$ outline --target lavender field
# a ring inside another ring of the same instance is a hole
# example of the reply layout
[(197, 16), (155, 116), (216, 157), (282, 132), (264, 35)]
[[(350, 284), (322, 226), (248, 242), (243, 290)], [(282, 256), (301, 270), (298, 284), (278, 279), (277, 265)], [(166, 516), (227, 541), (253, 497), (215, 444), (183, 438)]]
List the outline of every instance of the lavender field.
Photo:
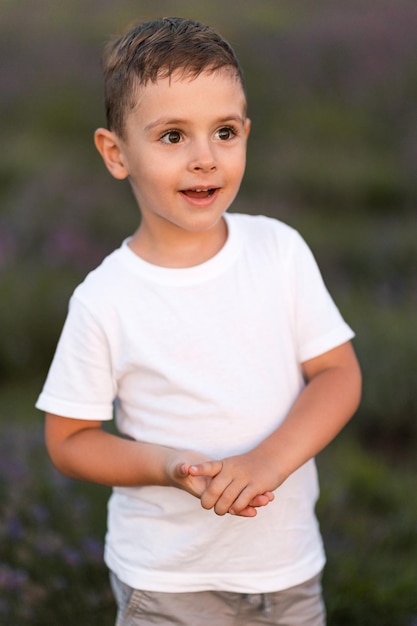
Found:
[[(113, 624), (115, 613), (107, 576), (102, 560), (103, 536), (95, 522), (93, 505), (104, 520), (105, 504), (100, 491), (81, 493), (73, 483), (51, 469), (46, 461), (41, 429), (17, 424), (1, 428), (0, 453), (1, 476), (0, 481), (1, 512), (0, 529), (1, 552), (0, 563), (0, 624), (17, 626), (23, 624)], [(97, 498), (103, 503), (98, 505)]]
[(136, 228), (139, 217), (128, 186), (110, 179), (93, 147), (93, 130), (104, 123), (100, 61), (101, 48), (107, 37), (134, 20), (159, 15), (186, 15), (215, 25), (231, 42), (241, 58), (245, 72), (252, 123), (246, 178), (233, 210), (272, 215), (297, 227), (312, 247), (337, 303), (357, 334), (355, 344), (364, 372), (364, 396), (360, 411), (349, 426), (318, 460), (323, 492), (318, 509), (329, 558), (324, 582), (330, 626), (417, 626), (417, 454), (416, 332), (417, 288), (417, 5), (414, 0), (358, 0), (348, 3), (338, 0), (236, 0), (211, 2), (107, 0), (3, 0), (0, 15), (0, 273), (0, 624), (4, 626), (113, 625), (115, 609), (102, 559), (107, 489), (65, 479), (52, 468), (44, 449), (42, 416), (33, 408), (63, 323), (70, 294), (87, 272)]

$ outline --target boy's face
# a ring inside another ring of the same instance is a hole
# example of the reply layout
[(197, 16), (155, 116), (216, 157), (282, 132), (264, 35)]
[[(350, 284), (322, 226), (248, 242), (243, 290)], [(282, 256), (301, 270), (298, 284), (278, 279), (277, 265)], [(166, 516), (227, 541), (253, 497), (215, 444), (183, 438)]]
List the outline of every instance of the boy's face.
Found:
[(141, 228), (151, 228), (154, 235), (160, 233), (168, 234), (178, 232), (178, 228), (190, 232), (202, 232), (209, 231), (218, 225), (221, 217), (236, 196), (243, 176), (245, 166), (246, 144), (250, 123), (246, 116), (246, 103), (242, 86), (228, 68), (211, 73), (205, 72), (192, 79), (175, 75), (139, 88), (136, 108), (127, 116), (125, 128), (125, 140), (117, 139), (125, 176), (129, 176), (132, 187), (142, 213)]

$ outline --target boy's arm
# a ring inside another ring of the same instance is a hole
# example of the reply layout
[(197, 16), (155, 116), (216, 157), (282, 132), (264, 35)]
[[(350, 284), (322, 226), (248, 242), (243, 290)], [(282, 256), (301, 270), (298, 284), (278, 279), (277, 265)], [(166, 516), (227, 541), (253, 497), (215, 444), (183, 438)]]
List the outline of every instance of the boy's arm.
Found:
[(72, 478), (90, 481), (110, 486), (137, 486), (150, 484), (159, 485), (169, 484), (165, 468), (175, 456), (176, 451), (167, 447), (146, 444), (111, 434), (102, 429), (102, 421), (74, 419), (46, 413), (45, 430), (46, 446), (54, 465), (63, 473)]
[[(110, 486), (143, 486), (148, 485), (171, 486), (180, 488), (199, 498), (205, 491), (210, 478), (202, 476), (196, 477), (190, 475), (186, 469), (191, 463), (199, 463), (208, 459), (204, 455), (191, 451), (179, 450), (159, 445), (144, 443), (114, 435), (103, 430), (101, 421), (75, 419), (47, 413), (45, 425), (45, 435), (47, 448), (52, 461), (59, 470), (72, 478), (90, 481)], [(245, 507), (239, 513), (244, 516), (253, 516), (253, 507), (266, 505), (273, 497), (271, 493), (252, 498), (251, 506)]]
[(280, 485), (297, 469), (323, 449), (341, 430), (357, 409), (360, 400), (361, 388), (361, 376), (359, 366), (350, 341), (302, 364), (307, 383), (281, 425), (254, 449), (245, 454), (227, 458), (221, 461), (205, 462), (187, 469), (192, 476), (206, 476), (212, 478), (201, 498), (202, 506), (207, 509), (214, 508), (216, 513), (222, 515), (228, 512), (237, 514), (246, 507), (255, 494), (274, 490)]

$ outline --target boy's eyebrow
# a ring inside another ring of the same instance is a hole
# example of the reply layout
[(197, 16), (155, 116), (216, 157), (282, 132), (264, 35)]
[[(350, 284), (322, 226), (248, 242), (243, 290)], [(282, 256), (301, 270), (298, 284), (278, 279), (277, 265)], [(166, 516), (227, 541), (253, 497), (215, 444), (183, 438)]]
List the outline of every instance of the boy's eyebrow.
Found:
[[(188, 123), (187, 119), (175, 118), (171, 118), (163, 117), (155, 120), (147, 125), (144, 130), (147, 132), (157, 127), (162, 126), (173, 127), (183, 125)], [(216, 120), (214, 124), (225, 124), (229, 122), (236, 122), (244, 125), (245, 117), (241, 115), (232, 114), (223, 117)]]

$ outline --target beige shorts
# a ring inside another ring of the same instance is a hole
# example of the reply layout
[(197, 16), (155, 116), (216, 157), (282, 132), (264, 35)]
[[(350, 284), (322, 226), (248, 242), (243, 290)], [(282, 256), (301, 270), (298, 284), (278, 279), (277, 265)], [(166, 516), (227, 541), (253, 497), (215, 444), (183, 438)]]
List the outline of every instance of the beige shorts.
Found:
[(111, 573), (110, 577), (113, 590), (118, 606), (116, 626), (253, 626), (257, 625), (272, 626), (325, 626), (326, 619), (321, 587), (321, 574), (301, 584), (282, 591), (262, 594), (244, 594), (232, 592), (209, 591), (186, 593), (166, 593), (136, 590), (128, 586)]

